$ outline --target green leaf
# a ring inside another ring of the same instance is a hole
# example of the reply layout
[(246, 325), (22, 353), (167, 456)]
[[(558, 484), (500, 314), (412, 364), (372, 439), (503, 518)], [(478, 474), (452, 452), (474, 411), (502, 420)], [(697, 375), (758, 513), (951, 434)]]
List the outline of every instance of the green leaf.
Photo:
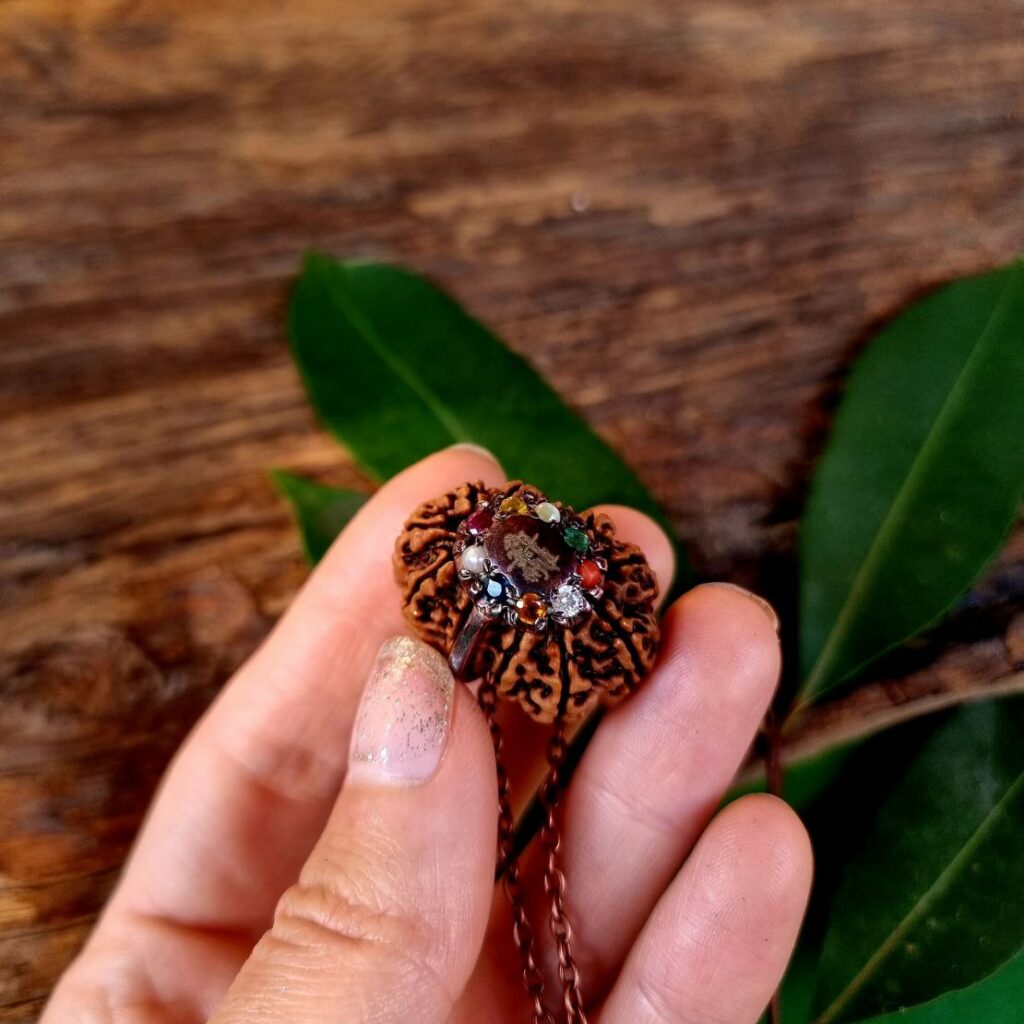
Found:
[(351, 262), (339, 263), (321, 254), (309, 253), (291, 301), (290, 330), (294, 355), (313, 403), (323, 423), (376, 479), (385, 479), (428, 454), (456, 442), (475, 442), (494, 452), (511, 478), (524, 478), (545, 491), (580, 508), (603, 502), (619, 502), (637, 507), (666, 524), (654, 499), (627, 465), (617, 456), (529, 365), (443, 293), (418, 276), (393, 266)]
[(332, 542), (367, 499), (367, 495), (351, 490), (326, 486), (294, 475), (282, 470), (272, 470), (270, 474), (272, 481), (279, 492), (289, 503), (300, 531), (304, 551), (309, 562), (314, 565), (323, 557)]
[[(824, 793), (840, 774), (863, 740), (857, 739), (827, 747), (808, 756), (802, 756), (784, 762), (784, 789), (786, 802), (796, 810), (801, 811), (810, 805)], [(767, 786), (763, 762), (756, 764), (736, 782), (723, 799), (723, 805), (732, 802), (742, 796), (752, 793), (767, 792)]]
[[(810, 1006), (813, 996), (816, 977), (817, 958), (816, 951), (807, 943), (800, 941), (793, 953), (780, 989), (781, 1020), (786, 1024), (806, 1024), (810, 1017)], [(766, 1014), (761, 1024), (769, 1024)]]
[(950, 992), (927, 1003), (874, 1018), (865, 1024), (979, 1024), (1018, 1024), (1024, 1014), (1024, 951), (1021, 951), (989, 977), (963, 989)]
[(936, 621), (971, 584), (1000, 546), (1020, 503), (1024, 473), (1024, 267), (1020, 264), (950, 285), (911, 307), (881, 333), (855, 366), (814, 481), (800, 533), (801, 606), (800, 665), (805, 701), (830, 689), (878, 655)]
[(931, 1000), (947, 990), (966, 987), (991, 973), (1024, 946), (1024, 724), (1024, 702), (1018, 699), (979, 704), (957, 710), (928, 740), (880, 808), (873, 832), (851, 853), (831, 912), (820, 964), (815, 1021), (819, 1024), (841, 1024)]

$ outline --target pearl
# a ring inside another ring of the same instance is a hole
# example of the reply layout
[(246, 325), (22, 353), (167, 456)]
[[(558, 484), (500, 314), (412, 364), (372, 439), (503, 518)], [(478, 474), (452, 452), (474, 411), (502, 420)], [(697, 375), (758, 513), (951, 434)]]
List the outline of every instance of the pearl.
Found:
[(478, 544), (474, 544), (466, 547), (461, 554), (459, 558), (460, 567), (464, 570), (475, 575), (479, 575), (485, 571), (485, 552), (483, 546)]

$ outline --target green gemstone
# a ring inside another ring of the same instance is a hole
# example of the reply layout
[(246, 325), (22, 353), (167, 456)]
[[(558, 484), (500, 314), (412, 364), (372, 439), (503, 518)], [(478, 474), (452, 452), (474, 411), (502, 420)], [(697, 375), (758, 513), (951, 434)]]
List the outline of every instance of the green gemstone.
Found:
[(573, 549), (578, 552), (586, 552), (589, 547), (589, 540), (585, 532), (575, 527), (570, 527), (565, 530), (563, 535), (565, 542)]

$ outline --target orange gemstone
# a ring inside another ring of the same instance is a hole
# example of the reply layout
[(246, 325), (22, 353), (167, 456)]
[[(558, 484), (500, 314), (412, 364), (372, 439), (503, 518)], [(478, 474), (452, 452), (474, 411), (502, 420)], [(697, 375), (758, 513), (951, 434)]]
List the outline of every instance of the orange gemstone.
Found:
[(548, 610), (546, 603), (539, 594), (530, 592), (523, 595), (517, 602), (519, 620), (528, 625), (534, 625), (547, 616)]
[(525, 501), (521, 496), (515, 495), (507, 498), (502, 501), (499, 506), (499, 510), (503, 513), (522, 515), (528, 513), (529, 507)]
[(589, 590), (601, 585), (603, 581), (603, 575), (601, 570), (595, 562), (589, 559), (581, 561), (579, 568), (579, 573), (583, 588)]

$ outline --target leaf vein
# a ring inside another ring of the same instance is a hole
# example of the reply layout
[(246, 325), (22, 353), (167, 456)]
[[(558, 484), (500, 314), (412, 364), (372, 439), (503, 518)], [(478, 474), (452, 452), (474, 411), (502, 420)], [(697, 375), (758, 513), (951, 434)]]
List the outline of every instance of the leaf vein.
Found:
[(449, 434), (453, 443), (471, 440), (471, 431), (465, 427), (459, 419), (447, 409), (442, 400), (425, 384), (420, 376), (385, 343), (373, 326), (369, 317), (365, 315), (345, 289), (327, 288), (330, 300), (343, 316), (347, 317), (364, 340), (406, 386), (419, 398)]
[(884, 560), (891, 545), (894, 523), (901, 522), (901, 513), (912, 500), (934, 459), (934, 452), (948, 433), (950, 422), (959, 408), (963, 392), (972, 376), (973, 370), (986, 351), (992, 329), (1002, 315), (1004, 306), (1015, 298), (1024, 269), (1018, 263), (1015, 275), (1007, 284), (993, 308), (975, 344), (937, 414), (901, 485), (886, 510), (878, 530), (837, 614), (827, 639), (809, 673), (803, 688), (808, 695), (816, 694), (833, 663), (835, 651), (847, 631), (847, 625), (855, 616), (870, 595), (870, 583), (877, 565)]
[(1024, 789), (1024, 772), (1009, 787), (967, 839), (961, 849), (907, 912), (854, 977), (817, 1018), (816, 1024), (829, 1024), (866, 984), (886, 958), (938, 896), (945, 892), (1001, 818), (1005, 809)]

